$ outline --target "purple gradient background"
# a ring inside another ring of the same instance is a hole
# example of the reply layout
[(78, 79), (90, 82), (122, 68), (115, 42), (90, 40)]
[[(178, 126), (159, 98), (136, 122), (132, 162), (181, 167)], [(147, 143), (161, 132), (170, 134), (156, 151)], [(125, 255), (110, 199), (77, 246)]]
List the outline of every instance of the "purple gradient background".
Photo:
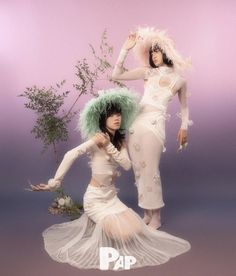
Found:
[[(194, 70), (187, 75), (188, 87), (191, 94), (189, 101), (191, 116), (195, 123), (189, 132), (189, 146), (187, 152), (176, 154), (176, 134), (180, 123), (175, 114), (179, 108), (177, 98), (171, 103), (169, 111), (173, 116), (167, 126), (167, 151), (162, 157), (161, 169), (166, 206), (163, 211), (164, 230), (188, 240), (192, 243), (192, 251), (174, 259), (163, 266), (140, 269), (134, 271), (120, 272), (119, 275), (130, 275), (141, 274), (168, 276), (223, 276), (236, 276), (235, 260), (236, 256), (236, 222), (235, 218), (236, 204), (235, 174), (236, 154), (235, 124), (236, 112), (235, 50), (236, 46), (236, 2), (232, 0), (220, 1), (203, 0), (196, 2), (184, 0), (176, 1), (149, 0), (145, 1), (132, 0), (68, 1), (57, 0), (45, 1), (14, 0), (0, 2), (0, 79), (1, 95), (0, 112), (0, 161), (1, 175), (0, 212), (1, 216), (0, 235), (1, 243), (0, 258), (2, 275), (34, 276), (39, 275), (90, 275), (92, 271), (81, 271), (67, 265), (56, 263), (48, 257), (43, 248), (41, 233), (49, 225), (64, 220), (47, 215), (47, 207), (52, 197), (52, 194), (30, 194), (23, 191), (28, 179), (35, 183), (46, 180), (52, 176), (55, 170), (55, 161), (51, 150), (41, 156), (42, 145), (31, 136), (30, 132), (35, 119), (30, 112), (23, 107), (23, 99), (16, 96), (24, 91), (26, 86), (48, 86), (66, 78), (68, 88), (73, 90), (71, 97), (67, 102), (69, 106), (76, 94), (72, 87), (75, 80), (74, 67), (78, 59), (91, 56), (88, 43), (98, 47), (102, 31), (107, 27), (109, 40), (114, 47), (114, 62), (129, 31), (138, 26), (148, 25), (168, 30), (175, 39), (178, 49), (186, 56), (192, 56)], [(89, 172), (84, 157), (78, 160), (66, 177), (67, 191), (81, 200), (89, 178)], [(141, 214), (141, 210), (137, 208), (137, 196), (133, 181), (132, 171), (123, 173), (118, 183), (121, 199)], [(61, 159), (66, 150), (79, 144), (79, 135), (73, 131), (76, 121), (71, 123), (69, 142), (60, 145)], [(143, 93), (142, 81), (126, 83)], [(131, 54), (127, 61), (127, 67), (131, 68), (137, 65)], [(77, 108), (82, 107), (88, 96), (80, 101)], [(107, 88), (108, 84), (100, 83), (97, 88)], [(97, 275), (105, 275), (104, 272), (96, 271)], [(105, 273), (113, 276), (114, 271)]]

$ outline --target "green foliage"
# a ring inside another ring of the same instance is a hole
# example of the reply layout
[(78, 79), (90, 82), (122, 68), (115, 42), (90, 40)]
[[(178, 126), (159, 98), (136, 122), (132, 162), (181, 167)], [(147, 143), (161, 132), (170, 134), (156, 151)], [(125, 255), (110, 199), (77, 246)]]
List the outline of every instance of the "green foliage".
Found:
[[(56, 196), (51, 204), (48, 209), (49, 213), (55, 215), (59, 214), (67, 217), (71, 220), (74, 220), (80, 217), (83, 212), (83, 205), (82, 205), (78, 202), (74, 201), (67, 195), (62, 187), (60, 187), (55, 191), (56, 195)], [(66, 203), (61, 206), (58, 202), (62, 199), (69, 201), (69, 205), (68, 202), (66, 205)]]
[(61, 186), (55, 190), (55, 192), (57, 196), (57, 198), (58, 198), (66, 196), (66, 194), (62, 186)]
[(125, 86), (123, 83), (116, 81), (112, 81), (108, 73), (112, 66), (109, 60), (112, 56), (113, 52), (113, 47), (108, 44), (107, 37), (107, 31), (106, 30), (102, 33), (101, 42), (99, 48), (99, 54), (91, 44), (89, 44), (92, 54), (94, 61), (93, 66), (90, 66), (88, 60), (85, 58), (77, 62), (76, 66), (76, 75), (78, 79), (76, 84), (73, 86), (82, 94), (87, 94), (89, 93), (97, 97), (97, 91), (94, 91), (94, 86), (97, 80), (106, 80), (115, 84), (122, 87)]
[(27, 87), (23, 94), (18, 95), (21, 97), (26, 97), (27, 101), (24, 105), (25, 107), (34, 111), (37, 115), (36, 123), (31, 131), (34, 135), (36, 139), (41, 139), (44, 145), (43, 151), (45, 151), (49, 145), (54, 145), (54, 151), (55, 149), (55, 144), (61, 141), (66, 141), (68, 138), (68, 124), (77, 113), (78, 112), (74, 112), (66, 113), (65, 110), (61, 110), (65, 99), (70, 92), (66, 91), (60, 94), (58, 92), (59, 88), (60, 90), (66, 81), (64, 79), (60, 84), (56, 84), (56, 88), (52, 87), (46, 89), (45, 87), (39, 88), (36, 86), (31, 87)]

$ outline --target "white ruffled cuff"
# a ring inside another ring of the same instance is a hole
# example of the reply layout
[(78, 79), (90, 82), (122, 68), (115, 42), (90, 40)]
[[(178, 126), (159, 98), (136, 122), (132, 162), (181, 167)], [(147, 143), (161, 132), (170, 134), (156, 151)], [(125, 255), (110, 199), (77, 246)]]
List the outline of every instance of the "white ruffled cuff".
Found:
[(183, 120), (181, 115), (181, 113), (177, 113), (176, 115), (181, 119), (182, 119), (182, 122), (180, 128), (186, 130), (188, 129), (188, 127), (193, 125), (194, 123), (192, 120), (186, 119)]
[(49, 187), (51, 191), (55, 191), (56, 190), (61, 186), (61, 182), (58, 180), (56, 180), (52, 178), (53, 179), (49, 179), (48, 184)]
[(189, 126), (192, 126), (194, 124), (192, 120), (187, 120), (187, 121), (182, 123), (180, 128), (183, 129), (187, 130)]

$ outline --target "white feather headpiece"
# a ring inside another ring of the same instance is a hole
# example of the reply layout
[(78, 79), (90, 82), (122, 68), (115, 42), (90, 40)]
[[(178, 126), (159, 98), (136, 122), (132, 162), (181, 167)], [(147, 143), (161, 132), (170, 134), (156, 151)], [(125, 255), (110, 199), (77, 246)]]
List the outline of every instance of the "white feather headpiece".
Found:
[(143, 28), (139, 27), (135, 32), (138, 38), (135, 46), (133, 49), (135, 56), (141, 61), (144, 66), (149, 66), (149, 52), (150, 48), (154, 48), (156, 44), (166, 55), (168, 59), (172, 60), (175, 70), (179, 71), (183, 71), (187, 69), (191, 68), (191, 59), (184, 59), (177, 51), (175, 47), (174, 41), (167, 35), (165, 30), (159, 30), (152, 27), (147, 27)]

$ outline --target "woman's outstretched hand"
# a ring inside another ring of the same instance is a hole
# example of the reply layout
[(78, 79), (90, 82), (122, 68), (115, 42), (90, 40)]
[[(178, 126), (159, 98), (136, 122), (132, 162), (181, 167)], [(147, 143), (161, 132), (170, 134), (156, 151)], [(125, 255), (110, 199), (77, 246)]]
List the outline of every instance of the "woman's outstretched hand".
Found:
[(48, 184), (41, 183), (37, 185), (32, 185), (31, 183), (30, 187), (32, 191), (50, 191), (50, 188)]
[(123, 46), (124, 49), (129, 50), (133, 48), (136, 44), (137, 40), (137, 34), (135, 33), (131, 33), (133, 34), (130, 34), (124, 43)]
[(187, 130), (183, 129), (180, 129), (178, 132), (177, 136), (177, 140), (179, 144), (179, 150), (184, 149), (182, 148), (187, 146)]

